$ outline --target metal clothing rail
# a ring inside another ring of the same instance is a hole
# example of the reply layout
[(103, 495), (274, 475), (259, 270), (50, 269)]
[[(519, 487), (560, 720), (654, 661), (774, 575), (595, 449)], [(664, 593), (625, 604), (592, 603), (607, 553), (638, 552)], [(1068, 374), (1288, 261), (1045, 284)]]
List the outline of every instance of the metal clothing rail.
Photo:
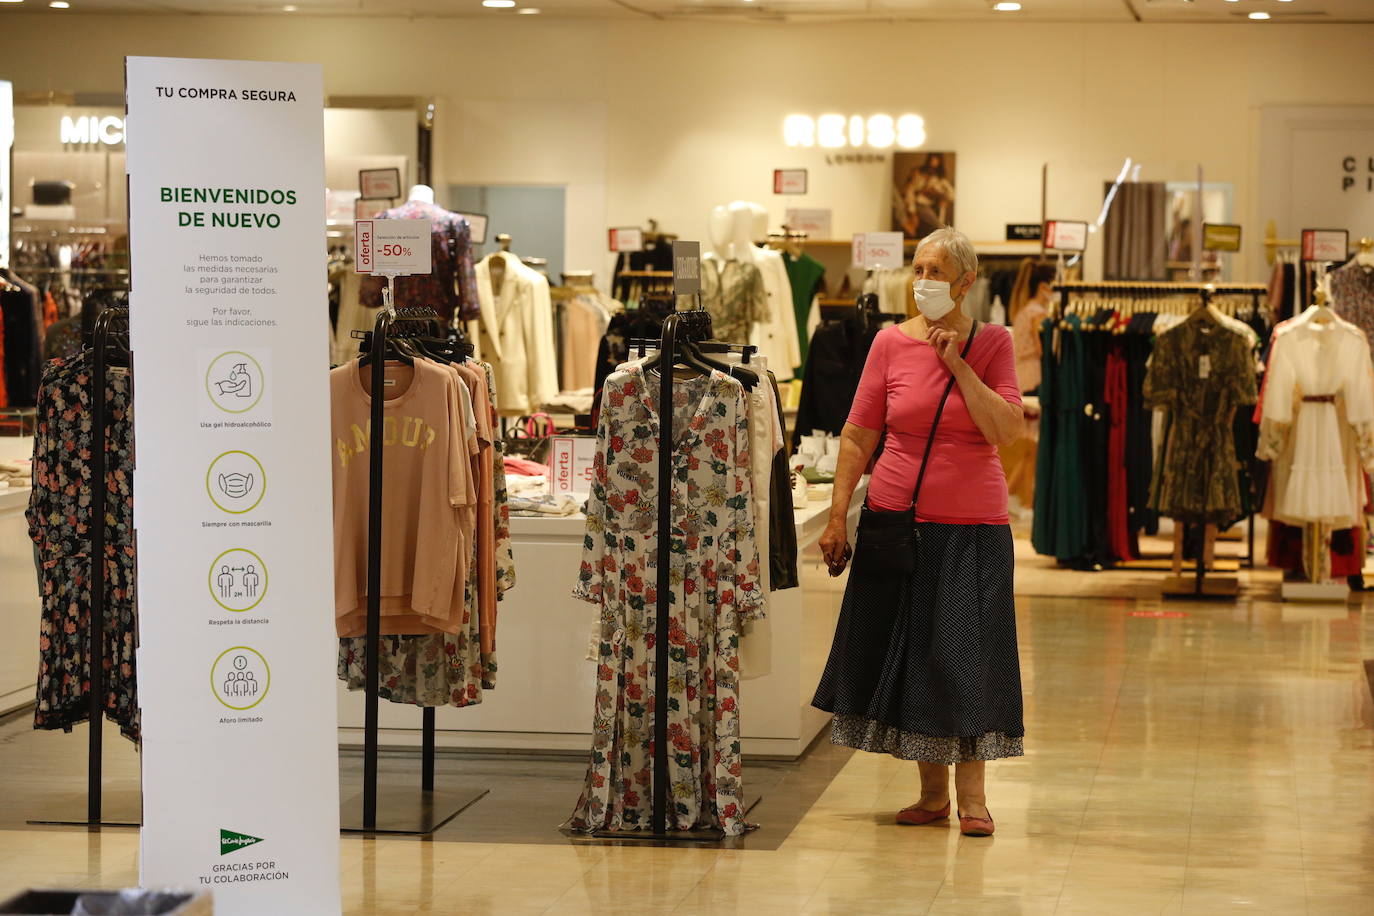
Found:
[(89, 392), (92, 420), (90, 534), (91, 579), (86, 655), (89, 672), (88, 695), (88, 744), (86, 818), (82, 820), (42, 819), (29, 820), (30, 824), (98, 826), (139, 826), (139, 820), (103, 820), (103, 729), (105, 710), (105, 661), (106, 533), (107, 487), (106, 386), (110, 346), (119, 346), (128, 351), (128, 308), (112, 306), (101, 311), (95, 320), (91, 344), (93, 364)]
[(341, 806), (341, 829), (346, 832), (416, 835), (430, 835), (488, 793), (488, 789), (436, 791), (434, 774), (436, 721), (434, 707), (422, 708), (421, 793), (394, 788), (383, 792), (384, 816), (379, 825), (378, 759), (379, 755), (379, 656), (381, 606), (382, 515), (384, 487), (384, 419), (385, 363), (397, 337), (419, 328), (434, 332), (439, 326), (439, 315), (430, 308), (386, 308), (380, 309), (370, 336), (355, 330), (354, 335), (363, 336), (371, 361), (366, 641), (364, 654), (365, 692), (363, 792)]

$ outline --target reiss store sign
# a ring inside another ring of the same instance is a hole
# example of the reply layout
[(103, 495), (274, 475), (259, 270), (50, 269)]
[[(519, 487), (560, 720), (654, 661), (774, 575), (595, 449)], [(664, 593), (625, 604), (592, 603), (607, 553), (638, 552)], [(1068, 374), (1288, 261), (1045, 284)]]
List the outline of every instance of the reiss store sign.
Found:
[(904, 114), (896, 117), (886, 114), (861, 115), (823, 114), (817, 117), (801, 114), (786, 116), (783, 127), (784, 141), (788, 147), (819, 147), (827, 149), (856, 148), (888, 149), (892, 148), (913, 149), (922, 146), (927, 140), (924, 118), (915, 114)]

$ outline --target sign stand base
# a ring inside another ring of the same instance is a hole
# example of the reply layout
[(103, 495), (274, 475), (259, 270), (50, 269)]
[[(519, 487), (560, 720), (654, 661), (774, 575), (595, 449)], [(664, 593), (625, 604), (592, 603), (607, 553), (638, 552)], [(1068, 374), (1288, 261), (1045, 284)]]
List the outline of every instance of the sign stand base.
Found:
[(426, 836), (432, 834), (490, 792), (486, 788), (468, 789), (461, 788), (429, 791), (418, 790), (412, 787), (379, 787), (377, 794), (377, 815), (375, 828), (369, 830), (363, 826), (363, 793), (358, 792), (341, 804), (340, 809), (342, 833), (356, 833)]

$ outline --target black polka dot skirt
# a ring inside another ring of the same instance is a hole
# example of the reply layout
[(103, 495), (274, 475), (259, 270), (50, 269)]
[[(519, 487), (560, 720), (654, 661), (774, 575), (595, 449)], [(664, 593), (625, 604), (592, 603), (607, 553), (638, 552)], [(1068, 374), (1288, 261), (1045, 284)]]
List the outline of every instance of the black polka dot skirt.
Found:
[(911, 760), (944, 764), (1022, 756), (1024, 731), (1013, 590), (1013, 545), (1010, 526), (921, 523), (916, 573), (896, 578), (863, 568), (861, 560), (851, 570), (829, 658), (812, 704), (834, 714), (832, 741), (837, 744)]

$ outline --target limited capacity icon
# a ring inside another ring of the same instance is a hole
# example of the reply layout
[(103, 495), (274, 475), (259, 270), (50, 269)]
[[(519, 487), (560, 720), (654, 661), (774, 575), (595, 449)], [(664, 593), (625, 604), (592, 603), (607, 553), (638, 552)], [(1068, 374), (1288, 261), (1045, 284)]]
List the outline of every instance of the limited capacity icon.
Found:
[(212, 666), (211, 687), (218, 701), (231, 709), (242, 710), (250, 709), (261, 703), (270, 688), (270, 669), (264, 657), (257, 650), (244, 646), (237, 646), (226, 650), (219, 655)]
[(229, 611), (242, 612), (253, 609), (264, 599), (267, 590), (268, 578), (266, 565), (258, 555), (248, 549), (237, 548), (223, 551), (211, 564), (208, 579), (209, 590), (217, 604)]

